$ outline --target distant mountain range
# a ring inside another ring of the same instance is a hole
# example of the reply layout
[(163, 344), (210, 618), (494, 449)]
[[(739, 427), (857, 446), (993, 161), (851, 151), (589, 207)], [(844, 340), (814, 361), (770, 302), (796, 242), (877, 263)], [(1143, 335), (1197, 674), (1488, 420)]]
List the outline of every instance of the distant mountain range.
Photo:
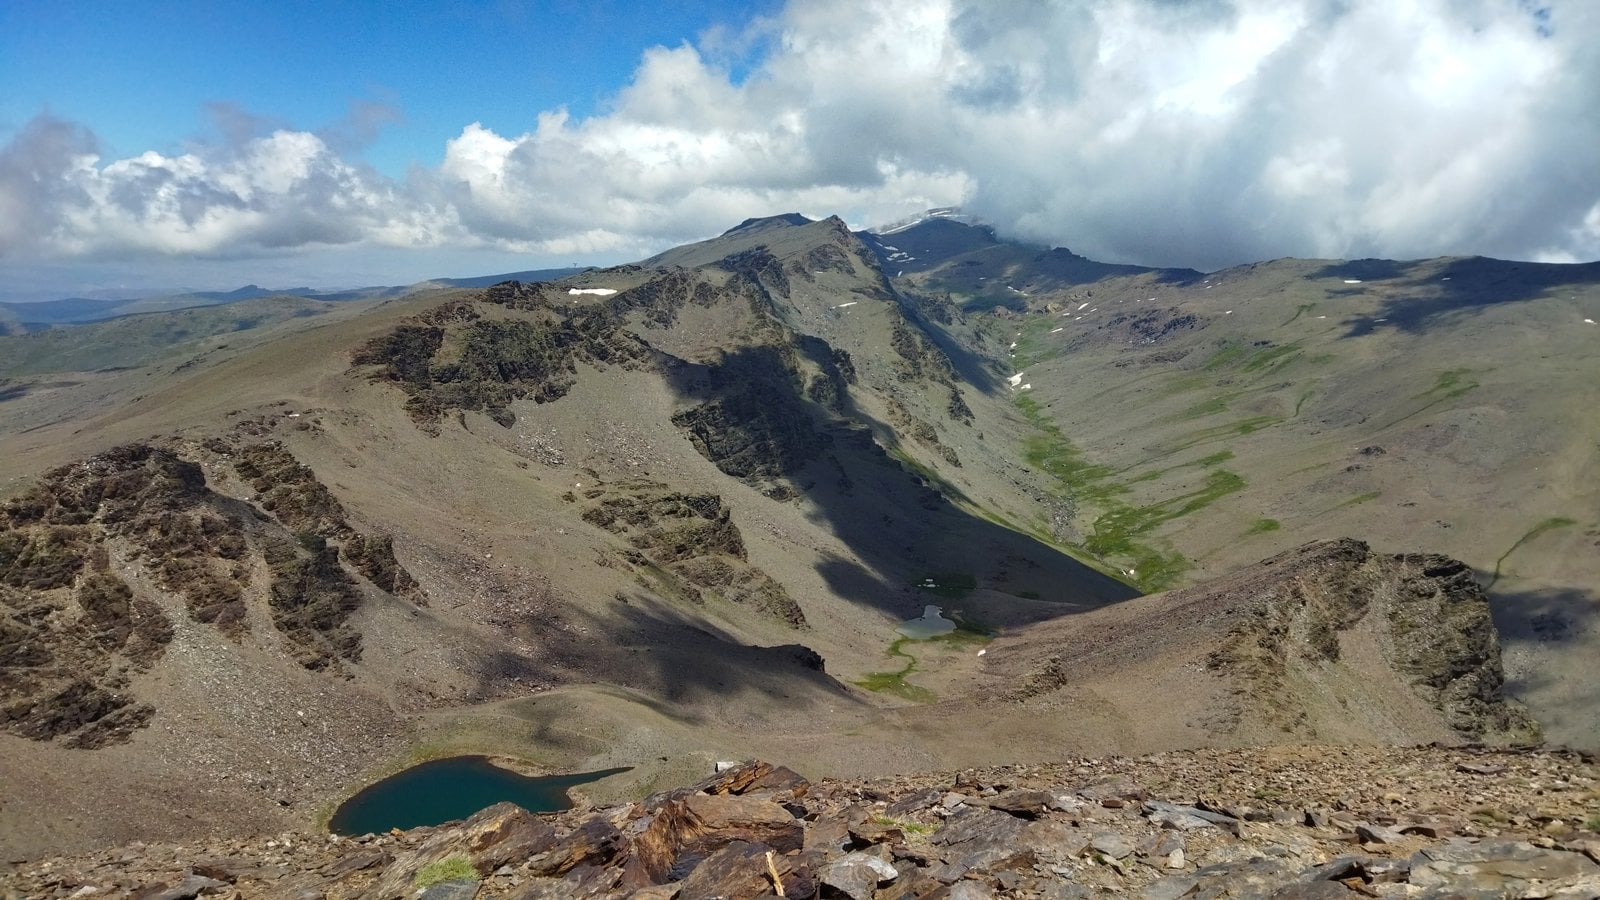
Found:
[(27, 302), (0, 302), (0, 333), (34, 330), (38, 328), (101, 321), (131, 315), (228, 304), (271, 297), (297, 297), (332, 302), (390, 298), (430, 289), (483, 287), (503, 281), (541, 282), (565, 277), (585, 271), (584, 267), (520, 271), (495, 275), (458, 278), (439, 278), (402, 286), (375, 286), (333, 291), (296, 287), (270, 289), (251, 284), (229, 291), (203, 291), (146, 295), (117, 299), (98, 299), (79, 297)]

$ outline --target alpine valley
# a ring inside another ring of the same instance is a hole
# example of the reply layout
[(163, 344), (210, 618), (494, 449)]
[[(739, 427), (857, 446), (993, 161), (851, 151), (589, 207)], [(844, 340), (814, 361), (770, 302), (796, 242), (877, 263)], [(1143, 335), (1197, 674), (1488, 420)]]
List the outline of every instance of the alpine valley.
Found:
[[(717, 760), (764, 759), (817, 779), (889, 779), (908, 792), (928, 773), (967, 769), (1032, 789), (1025, 767), (1165, 753), (1219, 767), (1271, 747), (1600, 746), (1600, 627), (1600, 267), (1454, 258), (1403, 262), (1282, 259), (1213, 272), (1112, 265), (1010, 240), (947, 209), (892, 228), (853, 233), (839, 218), (766, 217), (631, 265), (326, 296), (249, 291), (31, 325), (8, 307), (0, 351), (0, 854), (12, 863), (121, 845), (314, 832), (360, 787), (422, 759), (482, 753), (538, 773), (630, 769), (581, 788), (586, 803), (622, 803), (702, 780)], [(956, 628), (918, 640), (896, 630), (932, 605)]]

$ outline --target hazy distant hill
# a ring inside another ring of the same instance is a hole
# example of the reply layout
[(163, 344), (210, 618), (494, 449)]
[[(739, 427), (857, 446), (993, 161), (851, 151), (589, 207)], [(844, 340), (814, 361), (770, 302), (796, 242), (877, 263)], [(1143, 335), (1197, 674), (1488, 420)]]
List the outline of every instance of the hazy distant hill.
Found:
[(325, 291), (302, 287), (268, 289), (252, 284), (230, 291), (197, 292), (118, 299), (71, 298), (33, 302), (0, 302), (0, 325), (10, 322), (27, 329), (64, 324), (78, 324), (137, 314), (231, 304), (249, 300), (281, 296), (306, 298), (329, 302), (391, 298), (430, 289), (481, 287), (512, 279), (534, 282), (560, 278), (586, 270), (580, 267), (532, 270), (498, 275), (434, 279), (407, 286), (377, 286), (335, 291)]

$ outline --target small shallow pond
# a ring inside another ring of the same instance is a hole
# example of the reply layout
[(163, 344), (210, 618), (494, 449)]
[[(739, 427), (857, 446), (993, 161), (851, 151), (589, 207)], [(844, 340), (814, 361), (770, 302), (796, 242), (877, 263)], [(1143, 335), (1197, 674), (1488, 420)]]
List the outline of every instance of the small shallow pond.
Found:
[(626, 767), (586, 773), (537, 777), (524, 776), (492, 764), (486, 756), (461, 756), (425, 762), (370, 785), (339, 806), (329, 823), (329, 831), (342, 835), (357, 835), (436, 824), (468, 817), (482, 809), (502, 801), (510, 801), (532, 812), (553, 812), (571, 807), (566, 789), (627, 771)]
[(941, 608), (934, 605), (927, 605), (921, 617), (905, 621), (897, 629), (898, 633), (914, 640), (924, 640), (953, 632), (957, 626), (955, 622), (942, 616)]

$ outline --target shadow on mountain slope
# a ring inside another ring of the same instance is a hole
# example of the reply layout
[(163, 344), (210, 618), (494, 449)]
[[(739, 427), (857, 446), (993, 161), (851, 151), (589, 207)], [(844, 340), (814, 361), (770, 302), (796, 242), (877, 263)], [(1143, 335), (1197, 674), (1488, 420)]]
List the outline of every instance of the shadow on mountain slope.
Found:
[[(1590, 748), (1600, 747), (1600, 724), (1591, 713), (1600, 703), (1600, 685), (1590, 676), (1589, 651), (1584, 648), (1594, 646), (1600, 622), (1600, 593), (1576, 587), (1544, 587), (1519, 590), (1504, 588), (1504, 581), (1489, 593), (1491, 612), (1501, 640), (1508, 692), (1537, 711), (1547, 739), (1554, 743)], [(1552, 661), (1585, 659), (1584, 663), (1553, 669)], [(1490, 574), (1480, 570), (1475, 574), (1480, 583), (1489, 583)]]
[(1310, 278), (1359, 278), (1364, 282), (1389, 282), (1397, 295), (1385, 298), (1374, 314), (1349, 318), (1345, 337), (1361, 337), (1386, 327), (1418, 335), (1446, 315), (1478, 311), (1489, 306), (1535, 300), (1562, 286), (1600, 286), (1600, 263), (1571, 265), (1505, 261), (1479, 257), (1451, 259), (1438, 267), (1426, 262), (1400, 262), (1385, 260), (1362, 260), (1329, 265), (1311, 274)]
[[(807, 693), (820, 693), (843, 700), (849, 693), (826, 672), (823, 658), (800, 643), (805, 632), (796, 632), (796, 643), (773, 646), (752, 646), (742, 642), (703, 619), (695, 619), (640, 590), (619, 593), (607, 612), (588, 614), (569, 607), (568, 614), (585, 620), (562, 640), (541, 642), (554, 659), (533, 661), (513, 653), (498, 654), (503, 667), (528, 667), (547, 672), (551, 663), (570, 674), (574, 682), (603, 681), (643, 692), (663, 704), (658, 711), (683, 717), (685, 705), (754, 692), (772, 699), (791, 699)], [(491, 663), (484, 667), (484, 690), (490, 690), (505, 671)]]
[(832, 409), (811, 399), (804, 377), (777, 347), (757, 346), (730, 351), (716, 365), (680, 364), (668, 370), (668, 382), (684, 401), (697, 404), (674, 417), (699, 452), (729, 475), (761, 487), (776, 501), (802, 499), (807, 515), (848, 545), (856, 560), (831, 558), (818, 571), (841, 598), (900, 617), (915, 614), (932, 596), (916, 587), (927, 576), (956, 576), (981, 588), (1011, 595), (1014, 601), (982, 608), (977, 603), (941, 596), (943, 602), (996, 626), (1035, 621), (1137, 596), (1133, 589), (1028, 536), (962, 510), (950, 502), (932, 471), (919, 471), (895, 459), (874, 439), (896, 441), (900, 433), (867, 415), (843, 391)]

